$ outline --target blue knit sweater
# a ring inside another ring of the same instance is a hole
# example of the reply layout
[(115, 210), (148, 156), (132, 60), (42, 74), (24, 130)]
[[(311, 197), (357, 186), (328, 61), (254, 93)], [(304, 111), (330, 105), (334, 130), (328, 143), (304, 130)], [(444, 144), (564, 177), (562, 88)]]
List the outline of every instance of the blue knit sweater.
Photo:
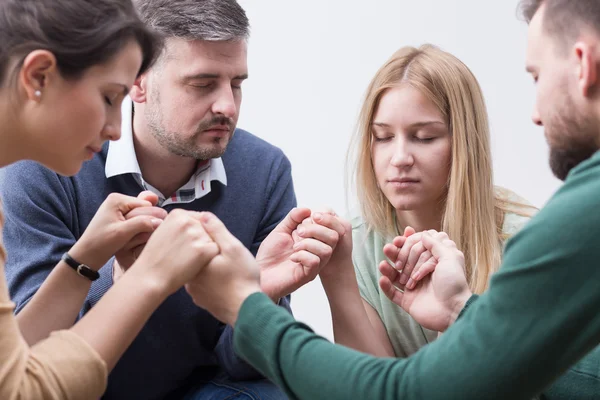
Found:
[[(35, 293), (65, 251), (69, 249), (82, 234), (103, 201), (111, 191), (136, 196), (143, 190), (132, 175), (121, 175), (107, 179), (104, 171), (108, 146), (87, 163), (75, 177), (62, 177), (33, 162), (21, 162), (6, 168), (1, 190), (5, 213), (4, 243), (8, 253), (6, 270), (11, 296), (19, 311)], [(219, 372), (224, 372), (234, 379), (251, 379), (261, 377), (233, 353), (231, 327), (225, 327), (205, 311), (197, 307), (183, 289), (171, 296), (157, 309), (110, 375), (105, 399), (162, 399), (185, 388), (188, 383), (208, 380)], [(262, 241), (296, 204), (289, 161), (281, 150), (238, 128), (222, 158), (227, 176), (227, 187), (214, 181), (209, 194), (190, 203), (164, 206), (168, 212), (175, 207), (200, 211), (208, 210), (218, 216), (232, 233), (255, 254)], [(111, 266), (107, 265), (100, 270), (101, 277), (93, 283), (82, 312), (92, 308), (112, 285)], [(282, 299), (282, 306), (289, 308), (288, 299)]]

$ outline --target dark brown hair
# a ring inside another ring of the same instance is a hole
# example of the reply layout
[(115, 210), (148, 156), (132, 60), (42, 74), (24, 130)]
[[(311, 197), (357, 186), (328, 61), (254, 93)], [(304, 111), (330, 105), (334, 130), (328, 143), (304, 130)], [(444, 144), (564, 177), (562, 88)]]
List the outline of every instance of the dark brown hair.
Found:
[(154, 61), (161, 45), (160, 38), (142, 22), (130, 0), (0, 0), (0, 85), (5, 86), (18, 70), (29, 53), (38, 49), (51, 51), (56, 58), (59, 71), (65, 79), (77, 79), (90, 67), (107, 62), (114, 56), (131, 40), (135, 40), (141, 47), (143, 60), (139, 73), (146, 71)]

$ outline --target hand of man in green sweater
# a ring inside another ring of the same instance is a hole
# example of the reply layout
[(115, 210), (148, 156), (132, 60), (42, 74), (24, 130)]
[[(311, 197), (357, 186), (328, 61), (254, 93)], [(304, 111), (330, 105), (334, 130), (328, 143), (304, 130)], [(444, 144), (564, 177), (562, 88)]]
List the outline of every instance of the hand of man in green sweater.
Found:
[[(397, 289), (393, 283), (399, 273), (384, 260), (379, 266), (383, 276), (380, 281), (380, 286), (387, 297), (406, 311), (420, 324), (428, 329), (443, 332), (454, 322), (467, 301), (472, 295), (467, 283), (464, 270), (464, 255), (456, 247), (455, 243), (444, 234), (431, 235), (428, 231), (410, 237), (417, 239), (419, 243), (425, 251), (429, 251), (437, 264), (433, 273), (424, 277), (414, 289), (407, 289), (403, 292)], [(412, 246), (416, 243), (414, 239), (409, 242), (407, 238), (406, 246)], [(410, 248), (403, 247), (402, 251), (410, 252)]]

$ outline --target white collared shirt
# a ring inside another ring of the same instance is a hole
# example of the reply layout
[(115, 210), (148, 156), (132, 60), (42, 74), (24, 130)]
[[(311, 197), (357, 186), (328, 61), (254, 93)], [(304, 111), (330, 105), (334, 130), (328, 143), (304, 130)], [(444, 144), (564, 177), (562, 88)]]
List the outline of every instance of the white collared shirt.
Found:
[(211, 182), (216, 180), (227, 186), (227, 178), (223, 162), (220, 157), (204, 161), (199, 161), (197, 169), (188, 182), (166, 199), (161, 192), (144, 181), (136, 156), (133, 140), (133, 102), (128, 95), (122, 102), (122, 114), (121, 137), (118, 141), (109, 142), (105, 171), (106, 177), (110, 178), (121, 174), (133, 174), (135, 178), (142, 187), (155, 193), (159, 198), (159, 206), (180, 203), (188, 203), (207, 195), (211, 190)]

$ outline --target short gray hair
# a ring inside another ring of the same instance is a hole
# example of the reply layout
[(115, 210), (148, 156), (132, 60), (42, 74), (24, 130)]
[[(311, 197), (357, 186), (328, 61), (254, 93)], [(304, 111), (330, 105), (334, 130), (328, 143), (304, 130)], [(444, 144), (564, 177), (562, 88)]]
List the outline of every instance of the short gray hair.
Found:
[(189, 40), (222, 41), (247, 40), (249, 36), (249, 21), (243, 8), (234, 0), (135, 0), (138, 11), (143, 21), (166, 39), (174, 37)]

